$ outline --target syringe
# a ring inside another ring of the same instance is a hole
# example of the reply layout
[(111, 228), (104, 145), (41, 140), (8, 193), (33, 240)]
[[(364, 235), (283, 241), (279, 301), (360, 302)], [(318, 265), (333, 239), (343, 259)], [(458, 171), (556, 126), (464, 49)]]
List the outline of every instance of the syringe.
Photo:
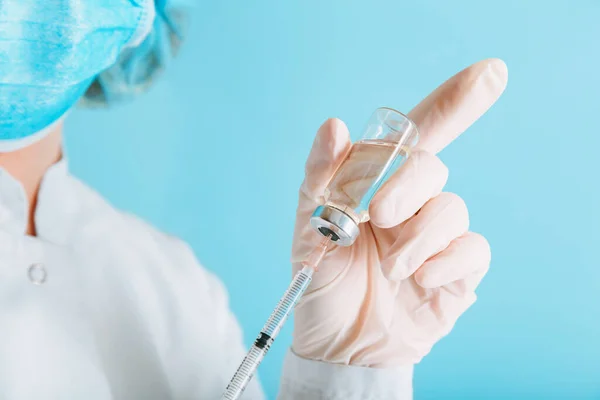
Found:
[(328, 250), (328, 246), (331, 241), (331, 236), (326, 236), (319, 244), (303, 264), (303, 268), (296, 274), (288, 288), (276, 307), (242, 362), (228, 385), (222, 397), (222, 400), (236, 400), (241, 396), (246, 386), (252, 378), (259, 365), (269, 349), (271, 345), (299, 300), (307, 289), (312, 279), (312, 275)]

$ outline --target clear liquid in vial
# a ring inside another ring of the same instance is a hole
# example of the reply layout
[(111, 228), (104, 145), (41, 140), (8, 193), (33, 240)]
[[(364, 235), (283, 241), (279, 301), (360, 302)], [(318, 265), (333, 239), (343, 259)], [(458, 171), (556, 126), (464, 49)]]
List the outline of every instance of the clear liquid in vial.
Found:
[(344, 161), (328, 185), (325, 191), (325, 198), (326, 204), (342, 210), (349, 215), (358, 223), (369, 221), (368, 208), (369, 204), (378, 189), (387, 179), (404, 161), (408, 155), (405, 147), (401, 146), (398, 150), (398, 144), (393, 142), (380, 140), (363, 140), (355, 143)]

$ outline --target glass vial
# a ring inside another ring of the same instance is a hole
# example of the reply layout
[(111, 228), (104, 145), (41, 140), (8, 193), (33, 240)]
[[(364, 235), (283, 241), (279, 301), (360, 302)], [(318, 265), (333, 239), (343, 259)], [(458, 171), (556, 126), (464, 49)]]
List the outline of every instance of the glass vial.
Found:
[(323, 236), (332, 235), (332, 240), (343, 246), (350, 246), (359, 234), (358, 225), (369, 220), (368, 208), (373, 197), (382, 184), (403, 164), (418, 141), (418, 131), (415, 123), (402, 113), (389, 108), (378, 108), (371, 116), (360, 140), (354, 143), (347, 155), (331, 179), (325, 191), (325, 204), (317, 208), (311, 218), (311, 223)]

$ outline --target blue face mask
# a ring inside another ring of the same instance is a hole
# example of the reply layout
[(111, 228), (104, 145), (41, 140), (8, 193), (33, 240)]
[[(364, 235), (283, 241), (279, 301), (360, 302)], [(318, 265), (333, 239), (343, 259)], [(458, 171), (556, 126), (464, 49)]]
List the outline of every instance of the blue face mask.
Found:
[(150, 30), (154, 19), (154, 5), (152, 0), (0, 0), (0, 151), (8, 151), (23, 147), (41, 136), (43, 131), (61, 119), (85, 92), (97, 74), (114, 64), (123, 50), (139, 45)]

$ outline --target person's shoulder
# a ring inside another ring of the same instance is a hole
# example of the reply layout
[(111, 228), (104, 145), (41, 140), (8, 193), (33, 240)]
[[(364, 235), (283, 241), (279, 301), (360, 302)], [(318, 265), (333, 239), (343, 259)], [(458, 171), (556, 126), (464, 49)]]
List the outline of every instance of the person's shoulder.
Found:
[(198, 264), (193, 250), (189, 244), (184, 240), (175, 235), (160, 230), (149, 222), (130, 212), (118, 211), (119, 224), (128, 235), (131, 235), (131, 240), (135, 241), (141, 244), (146, 248), (161, 251), (165, 257), (168, 257), (170, 261), (176, 261), (180, 264)]
[[(168, 343), (190, 343), (192, 339), (205, 338), (207, 344), (214, 331), (225, 324), (223, 320), (229, 318), (228, 294), (226, 288), (218, 277), (200, 264), (192, 248), (185, 240), (160, 230), (151, 223), (129, 212), (120, 210), (112, 205), (98, 193), (81, 182), (76, 181), (76, 192), (71, 192), (82, 204), (78, 223), (71, 240), (68, 244), (76, 257), (94, 277), (97, 286), (104, 285), (114, 298), (122, 299), (122, 307), (135, 307), (140, 316), (148, 325), (150, 332), (163, 338), (158, 346)], [(205, 346), (199, 346), (197, 351), (211, 353)]]
[(183, 240), (174, 235), (162, 231), (150, 223), (130, 212), (121, 210), (114, 206), (98, 192), (74, 177), (71, 184), (75, 191), (74, 196), (78, 199), (80, 204), (77, 218), (78, 222), (73, 234), (74, 243), (93, 243), (94, 248), (107, 253), (126, 254), (137, 259), (143, 259), (152, 265), (168, 265), (173, 269), (180, 269), (192, 266), (199, 270), (199, 264), (191, 247)]

